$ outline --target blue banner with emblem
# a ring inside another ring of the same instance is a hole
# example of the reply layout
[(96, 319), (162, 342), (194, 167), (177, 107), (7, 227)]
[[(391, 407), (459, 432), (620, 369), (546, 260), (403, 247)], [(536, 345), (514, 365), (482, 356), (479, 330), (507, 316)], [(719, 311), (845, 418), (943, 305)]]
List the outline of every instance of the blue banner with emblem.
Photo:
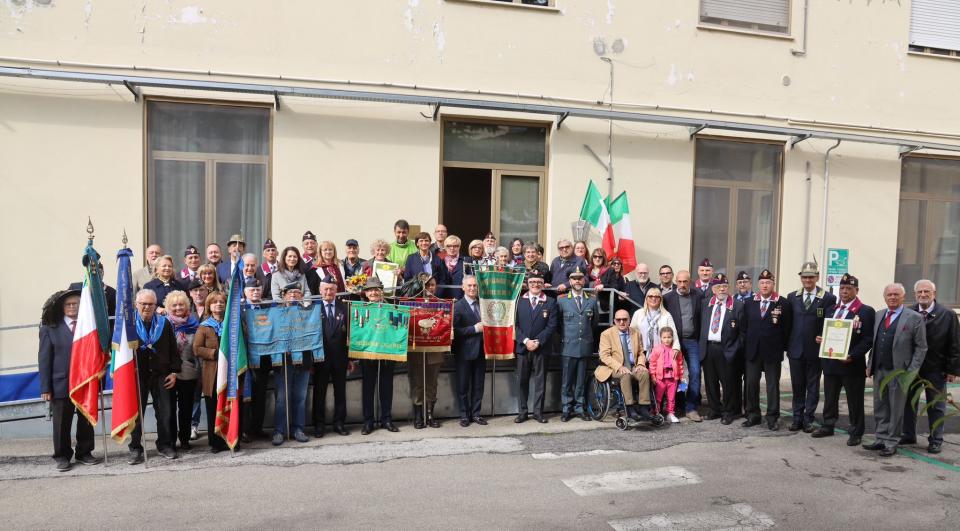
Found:
[(260, 356), (270, 356), (279, 363), (284, 353), (290, 352), (294, 363), (302, 362), (302, 352), (312, 351), (313, 362), (324, 361), (322, 326), (322, 305), (316, 303), (304, 308), (300, 303), (289, 306), (253, 307), (244, 307), (244, 321), (246, 330), (248, 354), (251, 359), (251, 365), (258, 366)]

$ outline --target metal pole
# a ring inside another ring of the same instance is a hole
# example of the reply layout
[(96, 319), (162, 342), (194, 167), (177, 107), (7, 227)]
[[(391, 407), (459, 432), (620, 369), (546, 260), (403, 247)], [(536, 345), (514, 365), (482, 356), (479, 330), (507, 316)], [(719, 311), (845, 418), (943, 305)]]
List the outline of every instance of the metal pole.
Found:
[(380, 415), (381, 413), (379, 405), (380, 405), (380, 391), (379, 387), (381, 364), (382, 360), (378, 359), (377, 362), (377, 369), (375, 383), (375, 388), (374, 405), (375, 409), (374, 416), (376, 422), (382, 425)]
[(841, 141), (839, 138), (834, 145), (827, 149), (824, 158), (824, 190), (823, 201), (822, 224), (821, 249), (821, 257), (820, 268), (822, 269), (821, 276), (821, 286), (825, 284), (826, 275), (827, 253), (827, 230), (828, 210), (829, 188), (829, 158), (832, 151), (840, 145)]
[(139, 420), (141, 432), (140, 441), (141, 448), (143, 452), (145, 468), (149, 468), (149, 463), (148, 452), (144, 444), (145, 440), (145, 420), (144, 416), (145, 404), (142, 402), (144, 397), (140, 385), (140, 379), (139, 364), (137, 352), (133, 355), (135, 366), (137, 387), (138, 409)]
[[(607, 164), (608, 176), (608, 197), (613, 198), (613, 192), (614, 169), (613, 164), (613, 119), (608, 119), (608, 160)], [(613, 111), (614, 87), (614, 65), (611, 59), (607, 57), (600, 58), (609, 65), (610, 77), (609, 85), (610, 101), (610, 110)]]
[(288, 442), (291, 436), (290, 419), (290, 413), (291, 405), (289, 399), (289, 389), (287, 365), (286, 361), (287, 357), (287, 353), (283, 353), (284, 382), (285, 410), (287, 432), (286, 434)]
[(107, 438), (106, 434), (105, 419), (105, 411), (103, 393), (101, 388), (99, 391), (100, 412), (101, 432), (103, 441), (104, 459), (104, 467), (108, 466)]
[(422, 352), (422, 374), (423, 376), (422, 381), (423, 399), (421, 407), (421, 412), (423, 419), (424, 424), (426, 424), (426, 406), (427, 402), (426, 383), (426, 372), (427, 356), (427, 352)]
[(491, 417), (495, 416), (495, 397), (496, 381), (495, 377), (496, 373), (496, 358), (494, 358), (493, 363), (491, 383)]

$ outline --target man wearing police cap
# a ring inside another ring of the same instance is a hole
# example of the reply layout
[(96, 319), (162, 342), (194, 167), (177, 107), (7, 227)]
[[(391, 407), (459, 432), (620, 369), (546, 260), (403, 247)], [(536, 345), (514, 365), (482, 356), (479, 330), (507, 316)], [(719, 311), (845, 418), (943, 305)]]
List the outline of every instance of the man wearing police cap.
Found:
[(552, 355), (553, 335), (557, 326), (558, 314), (556, 301), (543, 293), (544, 279), (538, 270), (529, 271), (526, 281), (530, 290), (518, 300), (516, 313), (515, 350), (517, 357), (517, 374), (519, 383), (518, 404), (518, 415), (514, 421), (520, 423), (528, 420), (528, 399), (531, 375), (533, 379), (533, 418), (541, 423), (547, 422), (543, 412), (545, 393), (547, 356)]
[[(850, 421), (848, 446), (856, 446), (860, 444), (864, 429), (864, 400), (866, 357), (873, 344), (872, 334), (875, 322), (875, 309), (862, 303), (858, 297), (859, 282), (856, 276), (845, 274), (841, 277), (839, 289), (840, 300), (830, 318), (848, 320), (852, 321), (852, 335), (847, 355), (844, 360), (821, 359), (824, 390), (823, 425), (811, 434), (814, 438), (833, 436), (835, 425), (839, 417), (839, 399), (841, 387), (845, 391)], [(818, 336), (817, 343), (821, 342), (822, 338)]]
[(758, 278), (758, 292), (745, 305), (744, 311), (747, 327), (744, 353), (745, 361), (745, 411), (747, 419), (741, 426), (748, 427), (760, 424), (761, 414), (759, 396), (761, 374), (766, 379), (766, 421), (768, 429), (774, 431), (780, 428), (778, 422), (780, 411), (780, 390), (779, 385), (783, 356), (788, 344), (792, 321), (792, 312), (787, 300), (775, 291), (774, 276), (768, 269), (763, 269)]
[(710, 411), (706, 420), (721, 418), (724, 425), (730, 424), (737, 413), (733, 410), (739, 398), (741, 383), (735, 371), (736, 356), (741, 344), (744, 332), (743, 305), (729, 295), (729, 284), (725, 274), (717, 273), (711, 281), (712, 297), (704, 302), (701, 312), (701, 323), (700, 348), (705, 388)]
[(836, 297), (816, 285), (820, 273), (816, 261), (803, 263), (799, 274), (802, 287), (788, 296), (793, 316), (790, 340), (788, 344), (788, 354), (791, 376), (793, 421), (790, 427), (791, 432), (803, 429), (807, 434), (814, 431), (813, 423), (818, 402), (821, 373), (821, 366), (819, 356), (819, 346), (816, 339), (822, 332), (824, 319), (835, 312)]
[(184, 252), (184, 267), (180, 272), (180, 278), (185, 280), (187, 284), (198, 277), (198, 269), (201, 264), (201, 259), (198, 248), (193, 244), (187, 246)]
[(584, 281), (584, 273), (579, 266), (569, 273), (569, 289), (567, 294), (558, 298), (562, 344), (561, 358), (562, 362), (562, 383), (561, 392), (562, 410), (561, 421), (566, 422), (575, 414), (585, 421), (592, 420), (586, 411), (586, 380), (589, 376), (587, 369), (587, 362), (594, 352), (593, 331), (597, 326), (599, 305), (596, 298), (583, 291)]

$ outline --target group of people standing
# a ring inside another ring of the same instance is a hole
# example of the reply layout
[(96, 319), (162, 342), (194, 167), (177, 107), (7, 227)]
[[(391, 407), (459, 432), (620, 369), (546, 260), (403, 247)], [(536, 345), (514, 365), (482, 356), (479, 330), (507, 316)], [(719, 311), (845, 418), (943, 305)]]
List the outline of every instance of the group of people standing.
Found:
[[(725, 425), (745, 416), (742, 426), (780, 429), (780, 372), (785, 351), (789, 360), (792, 392), (791, 429), (822, 437), (833, 435), (839, 416), (839, 390), (846, 392), (850, 421), (848, 446), (861, 444), (865, 379), (873, 375), (875, 383), (897, 369), (915, 370), (929, 384), (927, 399), (960, 373), (960, 339), (956, 314), (936, 302), (936, 287), (925, 279), (914, 286), (916, 305), (906, 309), (904, 286), (892, 283), (883, 290), (887, 308), (878, 312), (858, 299), (859, 279), (844, 274), (837, 296), (815, 285), (820, 274), (815, 263), (804, 263), (799, 275), (802, 288), (783, 297), (776, 292), (774, 275), (767, 269), (759, 274), (756, 293), (746, 271), (737, 273), (735, 291), (706, 258), (697, 266), (697, 277), (665, 264), (658, 269), (659, 282), (652, 282), (647, 264), (638, 264), (630, 281), (624, 276), (622, 261), (582, 242), (558, 241), (556, 257), (547, 265), (541, 245), (517, 239), (501, 247), (492, 233), (470, 242), (464, 256), (461, 240), (442, 225), (409, 239), (409, 223), (399, 219), (394, 225), (394, 241), (376, 240), (370, 246), (371, 259), (362, 260), (356, 239), (346, 240), (344, 258), (338, 258), (336, 245), (305, 231), (301, 247), (289, 246), (280, 251), (272, 239), (265, 240), (260, 257), (248, 252), (242, 235), (231, 236), (225, 256), (216, 242), (205, 247), (205, 264), (196, 245), (185, 247), (182, 268), (155, 243), (146, 248), (146, 266), (133, 274), (139, 347), (137, 353), (142, 405), (151, 397), (157, 421), (157, 453), (171, 460), (198, 438), (201, 396), (206, 407), (208, 445), (213, 453), (226, 450), (226, 442), (214, 433), (216, 361), (226, 303), (225, 287), (237, 267), (242, 269), (244, 307), (302, 303), (323, 305), (323, 359), (313, 359), (309, 351), (248, 359), (252, 401), (242, 405), (241, 443), (267, 437), (277, 446), (290, 438), (306, 443), (306, 399), (313, 374), (312, 418), (315, 438), (326, 434), (326, 391), (332, 383), (334, 399), (331, 431), (346, 436), (346, 377), (359, 366), (362, 378), (363, 435), (378, 429), (399, 431), (392, 418), (394, 361), (348, 359), (346, 297), (373, 302), (384, 301), (384, 287), (373, 272), (376, 261), (397, 264), (401, 280), (421, 279), (423, 297), (455, 299), (452, 348), (460, 426), (488, 424), (481, 414), (486, 367), (475, 269), (481, 266), (508, 268), (524, 274), (524, 287), (516, 309), (515, 346), (518, 385), (517, 424), (532, 419), (545, 424), (546, 361), (556, 352), (562, 369), (560, 421), (589, 420), (589, 380), (616, 382), (622, 392), (625, 414), (635, 419), (651, 418), (651, 404), (663, 405), (671, 423), (684, 416), (696, 422), (718, 419)], [(54, 457), (60, 470), (71, 468), (70, 429), (75, 412), (66, 388), (80, 284), (51, 296), (40, 331), (40, 373), (42, 398), (50, 400), (54, 423)], [(874, 395), (878, 441), (864, 446), (892, 456), (898, 444), (916, 443), (916, 404), (905, 399), (910, 390), (897, 381)], [(442, 352), (408, 357), (415, 429), (441, 426), (434, 412)], [(825, 318), (852, 320), (854, 333), (846, 360), (820, 359), (820, 335)], [(93, 429), (82, 419), (77, 426), (76, 463), (93, 464)], [(927, 411), (931, 425), (928, 452), (941, 451), (944, 407), (940, 403)], [(263, 431), (271, 372), (275, 392), (272, 436)], [(131, 464), (143, 462), (140, 417), (129, 446)], [(821, 375), (825, 391), (822, 424), (814, 427)], [(345, 294), (350, 279), (361, 272), (368, 278), (357, 294)], [(760, 377), (766, 380), (766, 412), (761, 417)], [(600, 327), (600, 314), (613, 313), (612, 327)], [(613, 298), (597, 296), (605, 287), (621, 293)], [(707, 396), (703, 418), (701, 388)]]

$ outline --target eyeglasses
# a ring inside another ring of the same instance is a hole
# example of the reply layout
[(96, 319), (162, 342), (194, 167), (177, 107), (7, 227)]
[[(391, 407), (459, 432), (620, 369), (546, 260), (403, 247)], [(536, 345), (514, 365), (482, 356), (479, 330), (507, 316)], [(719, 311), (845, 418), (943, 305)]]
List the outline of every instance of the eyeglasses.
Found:
[(615, 318), (614, 321), (619, 323), (621, 322), (625, 322), (629, 321), (629, 318)]
[(671, 272), (673, 271), (661, 271), (660, 273), (659, 271), (659, 276), (666, 276), (674, 274)]
[(593, 256), (592, 258), (595, 260), (600, 259), (598, 260), (602, 260), (605, 258), (602, 256)]
[(156, 306), (156, 303), (149, 303), (143, 302), (139, 302), (135, 305), (142, 307), (147, 308), (151, 307)]
[(563, 246), (558, 246), (559, 251), (560, 250), (563, 250), (572, 248), (572, 246), (570, 245), (567, 245)]

